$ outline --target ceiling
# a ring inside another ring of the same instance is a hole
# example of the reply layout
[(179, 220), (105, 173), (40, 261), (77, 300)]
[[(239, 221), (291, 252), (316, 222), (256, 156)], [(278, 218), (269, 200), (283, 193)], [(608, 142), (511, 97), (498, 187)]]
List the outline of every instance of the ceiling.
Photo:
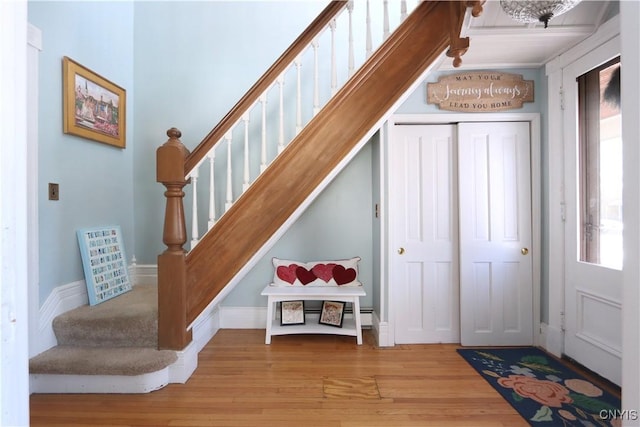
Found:
[[(584, 0), (566, 13), (553, 18), (545, 30), (543, 23), (523, 24), (515, 21), (502, 11), (499, 0), (489, 0), (484, 4), (482, 16), (475, 18), (468, 12), (462, 27), (462, 37), (470, 37), (470, 48), (462, 58), (462, 65), (456, 70), (484, 68), (537, 68), (574, 46), (595, 32), (602, 23), (618, 13), (619, 7), (617, 0)], [(444, 60), (440, 66), (441, 70), (453, 68), (451, 60)]]

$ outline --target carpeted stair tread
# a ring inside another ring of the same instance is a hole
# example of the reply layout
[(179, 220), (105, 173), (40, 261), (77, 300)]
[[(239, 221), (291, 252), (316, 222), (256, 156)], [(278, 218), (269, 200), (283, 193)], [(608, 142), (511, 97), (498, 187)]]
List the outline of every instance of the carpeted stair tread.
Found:
[(150, 373), (166, 368), (177, 360), (176, 352), (169, 350), (156, 350), (152, 348), (144, 348), (134, 347), (96, 348), (57, 346), (46, 351), (30, 359), (29, 364), (29, 370), (31, 374), (93, 375), (117, 375), (132, 376)]
[(59, 346), (106, 347), (157, 347), (157, 287), (153, 285), (136, 285), (131, 291), (94, 306), (81, 306), (56, 317), (53, 321), (53, 328)]

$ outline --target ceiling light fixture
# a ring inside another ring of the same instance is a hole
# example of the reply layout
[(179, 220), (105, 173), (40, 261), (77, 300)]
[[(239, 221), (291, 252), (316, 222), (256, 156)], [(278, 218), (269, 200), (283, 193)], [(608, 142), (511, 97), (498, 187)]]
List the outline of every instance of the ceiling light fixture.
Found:
[(540, 0), (500, 0), (500, 4), (505, 13), (517, 21), (525, 23), (543, 22), (547, 29), (549, 20), (566, 12), (578, 4), (582, 0), (548, 0), (544, 1)]

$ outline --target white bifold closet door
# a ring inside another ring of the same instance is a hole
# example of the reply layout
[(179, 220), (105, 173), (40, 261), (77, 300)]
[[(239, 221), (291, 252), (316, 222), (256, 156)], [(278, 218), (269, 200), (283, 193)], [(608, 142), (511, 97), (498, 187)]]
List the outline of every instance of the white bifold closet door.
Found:
[(394, 329), (396, 343), (460, 342), (464, 345), (510, 345), (533, 344), (531, 236), (531, 203), (529, 122), (505, 122), (501, 123), (461, 123), (457, 125), (399, 125), (394, 128), (390, 151), (390, 172), (391, 282), (395, 312)]
[(455, 125), (407, 125), (395, 127), (393, 139), (390, 145), (390, 218), (392, 226), (390, 239), (392, 247), (391, 264), (392, 289), (395, 309), (394, 334), (396, 343), (459, 342), (458, 246), (456, 178), (455, 169)]
[(502, 123), (460, 123), (459, 128), (459, 169), (460, 233), (461, 343), (465, 345), (529, 345), (533, 343), (533, 314), (531, 238), (531, 179), (529, 122), (506, 122)]

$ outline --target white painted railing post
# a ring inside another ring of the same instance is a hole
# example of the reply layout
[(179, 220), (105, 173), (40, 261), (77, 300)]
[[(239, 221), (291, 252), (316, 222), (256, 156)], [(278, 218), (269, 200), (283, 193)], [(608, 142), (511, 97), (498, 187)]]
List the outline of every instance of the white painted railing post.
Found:
[(407, 9), (407, 4), (406, 0), (401, 0), (401, 21), (404, 21), (407, 17), (408, 16)]
[(260, 102), (262, 107), (261, 112), (261, 158), (260, 171), (262, 174), (267, 167), (267, 144), (266, 121), (266, 111), (267, 97), (266, 92), (260, 97)]
[(313, 113), (314, 117), (320, 110), (319, 91), (319, 67), (318, 52), (319, 44), (317, 38), (312, 41), (314, 64), (314, 84), (313, 107)]
[(353, 0), (349, 0), (347, 4), (348, 18), (348, 73), (349, 78), (353, 75), (355, 68), (354, 47), (353, 24), (353, 12), (354, 4)]
[(232, 133), (230, 130), (223, 139), (227, 141), (227, 189), (226, 196), (225, 211), (229, 210), (233, 204), (232, 174)]
[(296, 85), (296, 135), (299, 134), (302, 129), (302, 120), (301, 83), (301, 69), (302, 63), (300, 57), (295, 59), (296, 73), (296, 78), (297, 76)]
[(215, 154), (215, 150), (211, 150), (208, 156), (209, 160), (209, 167), (210, 174), (209, 187), (209, 210), (208, 229), (211, 229), (215, 225), (216, 219), (215, 188), (215, 172), (214, 168)]
[(242, 120), (244, 124), (244, 145), (243, 182), (243, 192), (247, 190), (250, 186), (249, 155), (249, 128), (250, 114), (251, 113), (247, 112), (243, 115)]
[(192, 207), (192, 215), (191, 238), (191, 248), (193, 249), (198, 242), (199, 238), (198, 221), (198, 213), (197, 192), (198, 172), (198, 168), (195, 168), (190, 175), (193, 190)]
[(335, 33), (337, 22), (336, 24), (336, 19), (333, 19), (329, 25), (331, 32), (331, 96), (335, 95), (337, 91), (337, 73), (336, 54), (335, 37)]
[(284, 73), (277, 80), (279, 87), (279, 122), (278, 143), (277, 150), (279, 155), (283, 151), (285, 147), (284, 142)]
[(383, 16), (383, 40), (385, 40), (389, 37), (390, 33), (389, 13), (388, 4), (388, 0), (384, 0), (383, 3), (383, 9), (384, 7)]
[(372, 54), (372, 33), (371, 24), (370, 5), (370, 1), (368, 0), (366, 2), (366, 58), (368, 59)]

